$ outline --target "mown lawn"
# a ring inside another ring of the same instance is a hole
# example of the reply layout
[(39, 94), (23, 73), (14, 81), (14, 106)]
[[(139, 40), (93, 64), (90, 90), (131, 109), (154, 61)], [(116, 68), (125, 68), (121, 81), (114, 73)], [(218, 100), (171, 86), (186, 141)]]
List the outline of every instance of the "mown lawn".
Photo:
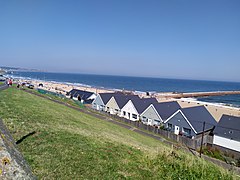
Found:
[(210, 163), (186, 153), (171, 148), (156, 140), (141, 135), (113, 124), (74, 110), (28, 93), (14, 88), (11, 88), (0, 92), (0, 116), (4, 121), (16, 140), (29, 133), (35, 131), (36, 133), (26, 139), (17, 146), (29, 163), (35, 175), (40, 179), (235, 179), (236, 176)]

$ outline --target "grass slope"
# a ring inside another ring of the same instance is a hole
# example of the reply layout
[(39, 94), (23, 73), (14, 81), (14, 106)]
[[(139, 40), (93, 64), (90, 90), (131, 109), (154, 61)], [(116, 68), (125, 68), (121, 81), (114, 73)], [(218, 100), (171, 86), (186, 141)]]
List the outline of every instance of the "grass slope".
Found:
[(38, 132), (23, 141), (18, 147), (30, 165), (35, 175), (42, 179), (142, 179), (233, 179), (237, 177), (212, 164), (182, 152), (174, 150), (158, 141), (141, 135), (113, 124), (76, 111), (66, 107), (13, 88), (11, 88), (0, 92), (0, 116), (4, 121), (16, 140), (33, 131)]

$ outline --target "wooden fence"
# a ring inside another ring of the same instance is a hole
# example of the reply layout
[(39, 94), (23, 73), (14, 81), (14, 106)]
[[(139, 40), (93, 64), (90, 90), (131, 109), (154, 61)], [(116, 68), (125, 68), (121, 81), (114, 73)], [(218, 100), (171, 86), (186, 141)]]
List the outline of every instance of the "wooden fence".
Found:
[[(106, 112), (102, 111), (96, 111), (99, 112), (110, 117), (115, 120), (120, 121), (135, 127), (139, 129), (142, 129), (150, 132), (161, 136), (167, 139), (169, 139), (179, 143), (188, 147), (188, 148), (196, 150), (200, 148), (201, 144), (201, 136), (197, 136), (197, 137), (193, 139), (179, 135), (177, 135), (172, 132), (162, 129), (152, 126), (141, 123), (143, 122), (137, 121), (132, 121), (122, 117), (120, 117), (116, 115), (112, 115)], [(205, 147), (208, 144), (212, 144), (212, 136), (206, 134), (203, 139), (203, 143)]]

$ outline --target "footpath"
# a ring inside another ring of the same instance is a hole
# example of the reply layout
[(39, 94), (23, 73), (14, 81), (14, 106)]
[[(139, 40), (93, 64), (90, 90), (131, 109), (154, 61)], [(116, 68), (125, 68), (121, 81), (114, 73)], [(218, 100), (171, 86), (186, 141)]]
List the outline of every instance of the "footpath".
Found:
[[(31, 90), (23, 89), (24, 91), (39, 97), (50, 100), (54, 102), (65, 106), (83, 113), (85, 113), (92, 116), (97, 118), (101, 120), (107, 121), (117, 125), (135, 132), (143, 135), (146, 136), (153, 138), (176, 148), (180, 148), (188, 153), (190, 153), (200, 158), (198, 152), (191, 150), (188, 148), (184, 146), (182, 146), (174, 142), (166, 140), (160, 136), (155, 135), (127, 124), (125, 124), (114, 119), (114, 117), (107, 116), (106, 114), (99, 113), (89, 108), (84, 108), (86, 109), (75, 107), (73, 106), (64, 102), (53, 99), (52, 98), (41, 94), (37, 92), (35, 92)], [(202, 158), (226, 169), (230, 171), (232, 171), (239, 175), (240, 175), (240, 168), (234, 166), (225, 162), (202, 154)]]

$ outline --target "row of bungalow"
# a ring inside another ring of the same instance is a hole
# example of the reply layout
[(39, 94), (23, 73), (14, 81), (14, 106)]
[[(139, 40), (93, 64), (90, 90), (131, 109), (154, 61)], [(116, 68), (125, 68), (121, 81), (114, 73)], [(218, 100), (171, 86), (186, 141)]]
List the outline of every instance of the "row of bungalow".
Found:
[(209, 112), (204, 106), (198, 106), (194, 107), (182, 108), (176, 101), (166, 102), (159, 103), (155, 98), (141, 98), (136, 95), (126, 95), (122, 93), (100, 93), (95, 98), (92, 103), (92, 108), (100, 111), (104, 111), (110, 114), (125, 118), (132, 121), (140, 121), (145, 124), (153, 126), (160, 127), (172, 132), (177, 135), (185, 136), (193, 139), (200, 136), (204, 131), (204, 134), (213, 134), (213, 143), (214, 145), (230, 149), (235, 151), (240, 152), (240, 117), (235, 117), (231, 116), (223, 115), (220, 121), (217, 123), (213, 116)]
[(227, 115), (223, 115), (218, 123), (204, 106), (191, 107), (187, 108), (183, 108), (175, 101), (159, 103), (155, 98), (141, 98), (137, 95), (125, 94), (121, 92), (113, 93), (100, 93), (97, 95), (91, 92), (74, 89), (67, 93), (67, 97), (80, 101), (85, 104), (92, 104), (92, 108), (101, 111), (127, 119), (133, 121), (140, 121), (144, 124), (152, 126), (161, 127), (177, 135), (185, 136), (191, 138), (197, 138), (203, 133), (213, 135), (213, 140), (212, 144), (217, 147), (221, 147), (235, 151), (240, 153), (240, 117), (236, 117)]

